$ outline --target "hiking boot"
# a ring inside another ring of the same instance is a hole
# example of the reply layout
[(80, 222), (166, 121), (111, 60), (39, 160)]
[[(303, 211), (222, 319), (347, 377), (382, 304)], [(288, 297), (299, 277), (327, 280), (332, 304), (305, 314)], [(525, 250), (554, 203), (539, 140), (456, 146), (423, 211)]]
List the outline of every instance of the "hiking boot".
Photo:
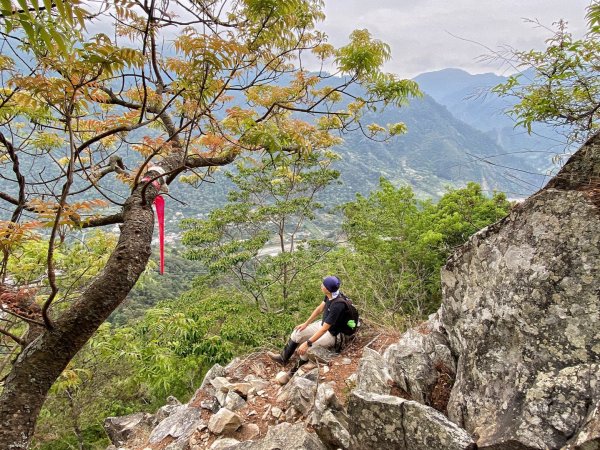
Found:
[(274, 361), (283, 366), (285, 366), (295, 351), (299, 344), (290, 339), (285, 346), (281, 353), (279, 354), (272, 352), (268, 352), (267, 355)]
[(303, 360), (299, 358), (294, 365), (290, 370), (288, 373), (289, 377), (291, 378), (297, 371), (300, 367), (307, 363), (308, 363), (308, 358), (307, 360)]

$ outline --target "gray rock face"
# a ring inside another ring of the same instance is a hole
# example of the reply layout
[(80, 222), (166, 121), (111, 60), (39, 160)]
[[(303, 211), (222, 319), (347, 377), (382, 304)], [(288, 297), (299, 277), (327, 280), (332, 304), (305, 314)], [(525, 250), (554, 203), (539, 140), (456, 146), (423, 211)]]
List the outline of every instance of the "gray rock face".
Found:
[(144, 431), (148, 432), (151, 430), (151, 426), (154, 416), (147, 413), (136, 413), (131, 415), (118, 417), (110, 417), (104, 420), (104, 428), (110, 439), (113, 444), (118, 447), (123, 445), (139, 431)]
[(169, 436), (175, 438), (179, 445), (187, 441), (198, 427), (200, 420), (200, 410), (194, 407), (190, 407), (183, 405), (170, 415), (159, 423), (157, 427), (153, 429), (148, 441), (152, 444), (159, 443)]
[[(413, 400), (429, 405), (431, 404), (431, 395), (441, 373), (446, 373), (453, 376), (455, 372), (455, 363), (444, 335), (432, 329), (433, 320), (426, 324), (425, 329), (419, 331), (412, 329), (406, 332), (401, 338), (399, 342), (389, 346), (384, 353), (383, 357), (387, 364), (392, 379), (400, 387), (409, 394)], [(366, 389), (371, 392), (378, 392)]]
[(578, 434), (574, 437), (566, 448), (568, 450), (600, 450), (600, 401), (591, 411), (585, 421)]
[(600, 400), (599, 365), (600, 357), (600, 204), (597, 190), (600, 177), (600, 134), (575, 155), (547, 187), (514, 209), (508, 217), (476, 234), (450, 258), (442, 273), (443, 297), (440, 319), (448, 335), (452, 351), (458, 358), (456, 381), (451, 393), (448, 409), (450, 419), (477, 436), (479, 448), (557, 449), (577, 441), (580, 448), (585, 448), (585, 435), (597, 443), (598, 417), (590, 418), (590, 411)]
[(386, 395), (390, 393), (391, 387), (390, 383), (392, 380), (388, 372), (385, 359), (377, 352), (369, 348), (364, 348), (357, 371), (356, 385), (356, 389), (369, 392)]
[(328, 450), (315, 434), (307, 431), (303, 423), (291, 424), (285, 422), (273, 427), (270, 427), (264, 439), (253, 441), (247, 441), (230, 447), (229, 450)]
[(356, 390), (351, 393), (348, 407), (349, 423), (351, 439), (350, 444), (350, 449), (355, 450), (373, 449), (384, 450), (424, 450), (433, 449), (456, 450), (472, 450), (476, 449), (475, 443), (465, 431), (450, 421), (443, 415), (434, 409), (416, 402), (402, 399), (398, 397), (363, 392)]
[(292, 407), (301, 415), (307, 415), (312, 408), (316, 393), (317, 385), (314, 381), (300, 376), (294, 376), (282, 390), (280, 395), (277, 398), (277, 402), (285, 404), (288, 407)]
[(348, 428), (347, 420), (342, 422), (339, 418), (340, 414), (334, 414), (331, 410), (326, 410), (321, 416), (314, 428), (321, 440), (332, 448), (341, 449), (348, 449), (350, 445), (350, 435)]

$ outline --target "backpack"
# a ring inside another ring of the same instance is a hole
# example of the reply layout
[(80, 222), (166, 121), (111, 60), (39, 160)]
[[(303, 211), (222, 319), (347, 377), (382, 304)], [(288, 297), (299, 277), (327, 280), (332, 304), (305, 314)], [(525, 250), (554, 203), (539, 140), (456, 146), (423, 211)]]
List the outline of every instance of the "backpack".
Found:
[(360, 326), (360, 320), (359, 313), (357, 309), (353, 304), (351, 300), (344, 295), (341, 291), (338, 296), (335, 300), (337, 301), (338, 299), (345, 304), (348, 310), (349, 314), (351, 318), (344, 326), (344, 330), (342, 332), (347, 335), (351, 335), (355, 334), (357, 330)]

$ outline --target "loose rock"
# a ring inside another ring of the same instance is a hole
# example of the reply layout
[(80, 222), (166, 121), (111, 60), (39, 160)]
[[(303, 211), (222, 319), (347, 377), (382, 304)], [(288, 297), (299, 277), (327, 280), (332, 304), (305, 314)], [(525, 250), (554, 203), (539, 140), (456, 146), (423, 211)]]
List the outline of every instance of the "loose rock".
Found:
[(113, 444), (117, 446), (121, 446), (124, 444), (133, 436), (138, 432), (149, 432), (151, 428), (154, 416), (147, 413), (137, 413), (132, 415), (117, 417), (110, 417), (104, 420), (104, 428)]
[(224, 407), (232, 411), (235, 411), (245, 406), (247, 402), (233, 390), (228, 392), (226, 398), (224, 402)]
[(270, 427), (265, 437), (261, 440), (241, 442), (228, 450), (273, 450), (277, 449), (286, 450), (327, 450), (325, 446), (315, 434), (307, 431), (302, 423), (295, 424), (293, 425), (285, 422), (276, 426)]
[(149, 439), (149, 443), (154, 444), (162, 442), (167, 437), (171, 437), (178, 441), (182, 442), (191, 436), (193, 432), (197, 429), (200, 420), (200, 409), (184, 405), (171, 415), (160, 422), (150, 435)]
[(228, 449), (234, 445), (239, 443), (240, 441), (236, 439), (232, 438), (221, 438), (219, 439), (214, 441), (212, 445), (208, 448), (211, 450), (224, 450)]
[(211, 432), (215, 434), (230, 433), (235, 431), (241, 426), (242, 422), (242, 418), (237, 414), (231, 411), (226, 408), (221, 408), (216, 414), (212, 416), (209, 422), (208, 427)]

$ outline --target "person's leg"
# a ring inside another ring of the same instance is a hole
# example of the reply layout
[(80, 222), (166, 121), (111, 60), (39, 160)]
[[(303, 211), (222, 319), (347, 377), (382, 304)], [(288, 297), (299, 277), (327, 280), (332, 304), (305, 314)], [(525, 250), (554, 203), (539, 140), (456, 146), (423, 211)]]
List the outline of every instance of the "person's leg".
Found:
[(307, 361), (312, 349), (313, 350), (318, 347), (329, 348), (334, 348), (336, 340), (334, 336), (328, 331), (318, 339), (318, 340), (314, 342), (311, 348), (305, 354), (301, 356), (301, 360), (302, 359)]
[(304, 330), (300, 331), (298, 330), (294, 330), (291, 335), (291, 339), (298, 344), (300, 344), (306, 341), (318, 331), (321, 327), (321, 320), (317, 320), (307, 326)]
[(267, 353), (270, 358), (281, 365), (286, 365), (289, 360), (293, 355), (298, 345), (307, 340), (321, 327), (320, 320), (314, 322), (301, 331), (295, 330), (292, 333), (290, 338), (281, 353), (279, 354), (272, 352)]
[[(328, 331), (316, 341), (313, 344), (305, 354), (301, 355), (295, 364), (292, 368), (288, 373), (288, 378), (291, 378), (298, 369), (304, 364), (308, 361), (310, 353), (316, 348), (320, 347), (327, 348), (333, 348), (335, 345), (335, 337)], [(305, 338), (308, 339), (312, 334)], [(321, 326), (319, 323), (319, 328)]]

